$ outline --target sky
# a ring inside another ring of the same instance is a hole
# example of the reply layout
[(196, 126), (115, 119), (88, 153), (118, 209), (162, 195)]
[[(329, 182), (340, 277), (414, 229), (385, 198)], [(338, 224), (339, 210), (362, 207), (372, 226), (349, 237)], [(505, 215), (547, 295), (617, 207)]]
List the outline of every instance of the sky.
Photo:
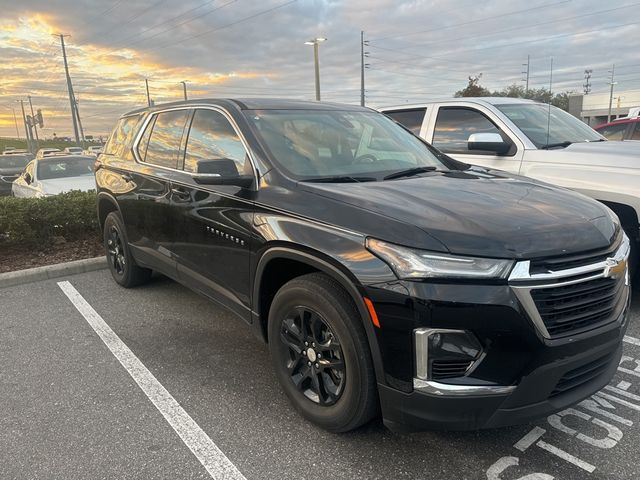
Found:
[(303, 43), (311, 38), (326, 37), (319, 49), (322, 100), (357, 104), (360, 100), (360, 31), (364, 31), (367, 68), (365, 72), (366, 104), (374, 108), (446, 98), (466, 85), (469, 76), (482, 74), (481, 85), (496, 90), (514, 83), (523, 85), (523, 71), (530, 56), (530, 88), (549, 88), (551, 58), (554, 64), (552, 90), (583, 92), (584, 69), (592, 69), (592, 92), (609, 91), (610, 71), (615, 63), (615, 91), (640, 90), (640, 1), (546, 0), (260, 0), (0, 0), (0, 136), (16, 136), (15, 110), (20, 136), (25, 138), (19, 101), (31, 96), (34, 109), (42, 109), (45, 123), (41, 136), (71, 136), (72, 125), (59, 34), (65, 34), (69, 69), (85, 134), (107, 135), (121, 114), (146, 104), (145, 77), (149, 82), (150, 96), (156, 104), (183, 99), (182, 80), (187, 82), (189, 98), (269, 96), (314, 100), (313, 47)]

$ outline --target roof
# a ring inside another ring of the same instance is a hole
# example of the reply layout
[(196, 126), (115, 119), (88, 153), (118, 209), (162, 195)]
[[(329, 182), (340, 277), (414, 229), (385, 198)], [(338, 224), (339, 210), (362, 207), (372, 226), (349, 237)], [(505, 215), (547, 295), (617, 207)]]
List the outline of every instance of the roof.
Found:
[(371, 111), (371, 109), (355, 105), (336, 103), (273, 98), (210, 98), (206, 99), (198, 99), (160, 104), (155, 105), (151, 107), (140, 108), (126, 113), (122, 116), (127, 116), (142, 113), (146, 111), (156, 111), (174, 107), (211, 105), (224, 107), (228, 108), (232, 106), (242, 110), (330, 110)]
[(603, 128), (615, 125), (627, 124), (632, 123), (640, 123), (640, 117), (624, 117), (612, 121), (608, 123), (606, 123), (600, 124), (593, 128), (597, 130)]
[(414, 108), (421, 108), (436, 103), (463, 102), (468, 102), (482, 104), (498, 105), (511, 104), (541, 104), (541, 102), (527, 99), (511, 97), (455, 97), (453, 98), (433, 100), (422, 103), (406, 104), (378, 108), (382, 111), (403, 110)]
[(95, 160), (95, 157), (86, 155), (52, 155), (46, 156), (35, 160), (39, 162), (57, 161), (71, 159), (75, 160), (80, 159), (84, 159)]

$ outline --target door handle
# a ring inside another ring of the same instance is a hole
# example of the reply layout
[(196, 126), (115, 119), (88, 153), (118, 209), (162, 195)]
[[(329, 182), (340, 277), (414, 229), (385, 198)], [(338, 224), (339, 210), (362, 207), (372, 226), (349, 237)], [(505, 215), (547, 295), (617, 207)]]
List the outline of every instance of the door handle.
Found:
[(189, 191), (184, 189), (185, 188), (178, 187), (174, 187), (170, 189), (173, 196), (174, 195), (180, 199), (183, 200), (189, 199), (191, 196)]

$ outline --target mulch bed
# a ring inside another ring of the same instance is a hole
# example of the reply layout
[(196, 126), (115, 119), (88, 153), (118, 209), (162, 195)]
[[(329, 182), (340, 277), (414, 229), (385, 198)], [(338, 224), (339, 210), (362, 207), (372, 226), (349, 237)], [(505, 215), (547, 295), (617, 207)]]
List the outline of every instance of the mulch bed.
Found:
[(105, 255), (104, 248), (99, 237), (92, 235), (87, 237), (66, 241), (59, 239), (53, 244), (44, 248), (27, 248), (20, 246), (2, 246), (0, 243), (0, 273), (37, 267), (101, 256)]

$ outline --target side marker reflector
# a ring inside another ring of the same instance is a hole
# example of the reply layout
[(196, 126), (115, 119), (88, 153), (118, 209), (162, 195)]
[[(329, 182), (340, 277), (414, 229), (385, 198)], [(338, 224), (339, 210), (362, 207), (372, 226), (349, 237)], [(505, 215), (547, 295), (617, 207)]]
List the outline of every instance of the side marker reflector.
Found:
[(366, 297), (363, 297), (365, 303), (370, 314), (373, 325), (378, 328), (381, 328), (378, 317), (373, 305), (372, 301)]

